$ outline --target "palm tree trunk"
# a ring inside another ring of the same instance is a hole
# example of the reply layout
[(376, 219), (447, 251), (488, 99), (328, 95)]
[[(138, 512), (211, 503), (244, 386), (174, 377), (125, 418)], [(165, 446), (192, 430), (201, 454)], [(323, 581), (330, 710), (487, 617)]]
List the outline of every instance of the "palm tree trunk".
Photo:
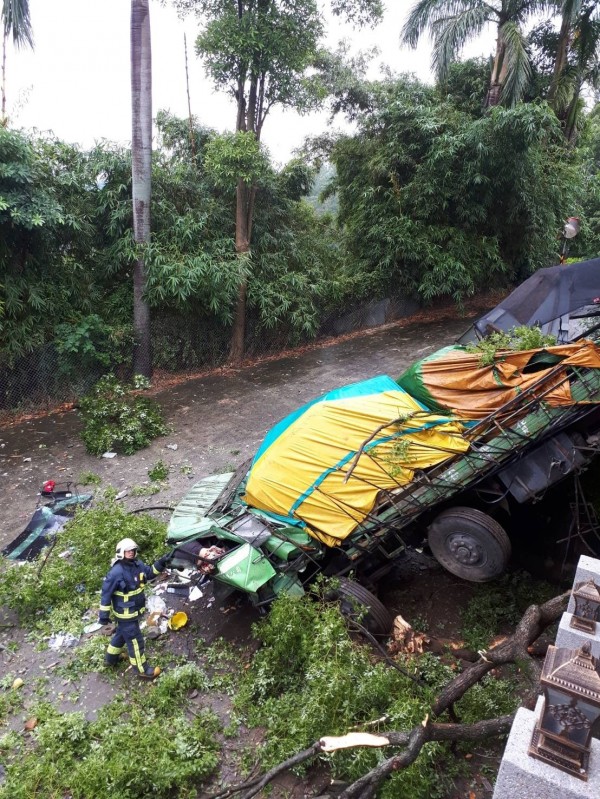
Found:
[(579, 77), (573, 91), (573, 96), (566, 110), (565, 117), (565, 137), (572, 146), (576, 140), (579, 117), (584, 106), (580, 96), (583, 84), (583, 78)]
[(152, 154), (151, 49), (149, 0), (131, 0), (131, 86), (132, 108), (132, 190), (134, 239), (138, 247), (138, 256), (134, 264), (133, 287), (133, 322), (135, 339), (133, 365), (135, 373), (150, 377), (152, 373), (152, 361), (149, 307), (144, 295), (146, 286), (146, 268), (144, 259), (141, 253), (142, 247), (150, 242), (150, 215)]
[(506, 77), (505, 50), (505, 44), (502, 37), (501, 26), (498, 30), (496, 52), (488, 92), (486, 99), (485, 107), (489, 108), (499, 104), (503, 83)]
[(6, 107), (6, 60), (7, 38), (7, 33), (5, 29), (3, 36), (2, 62), (1, 79), (1, 118), (0, 122), (5, 128), (7, 124)]
[(555, 98), (559, 83), (567, 62), (567, 56), (570, 43), (571, 33), (571, 23), (570, 19), (567, 15), (563, 14), (553, 75), (547, 98), (548, 102), (552, 104)]

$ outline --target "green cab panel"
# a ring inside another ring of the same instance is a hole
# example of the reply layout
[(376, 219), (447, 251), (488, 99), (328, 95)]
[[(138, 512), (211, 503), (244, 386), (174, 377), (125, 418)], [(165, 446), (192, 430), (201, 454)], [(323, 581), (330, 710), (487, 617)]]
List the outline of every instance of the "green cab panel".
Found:
[(293, 574), (278, 574), (272, 582), (271, 584), (273, 592), (276, 596), (283, 594), (294, 597), (301, 597), (306, 593), (297, 575)]
[(272, 579), (276, 572), (272, 565), (260, 551), (248, 544), (244, 544), (229, 552), (217, 562), (217, 570), (214, 578), (230, 585), (242, 591), (254, 593), (262, 586)]
[(306, 533), (302, 530), (294, 527), (287, 527), (280, 531), (282, 538), (277, 535), (273, 535), (265, 542), (264, 547), (279, 559), (286, 561), (296, 557), (302, 553), (302, 547), (310, 547), (313, 551), (316, 547), (316, 542)]
[(206, 515), (208, 511), (221, 494), (235, 473), (231, 472), (207, 477), (195, 484), (191, 489), (175, 507), (167, 529), (167, 541), (179, 541), (194, 536), (203, 535), (214, 524), (214, 520), (207, 520)]

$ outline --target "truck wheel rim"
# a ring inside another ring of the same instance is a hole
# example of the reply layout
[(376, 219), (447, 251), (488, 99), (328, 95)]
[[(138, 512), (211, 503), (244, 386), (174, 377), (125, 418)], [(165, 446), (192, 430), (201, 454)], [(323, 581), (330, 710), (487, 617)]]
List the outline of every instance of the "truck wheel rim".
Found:
[(448, 548), (455, 560), (465, 565), (473, 565), (480, 563), (484, 560), (484, 552), (476, 538), (463, 533), (451, 535), (448, 540)]

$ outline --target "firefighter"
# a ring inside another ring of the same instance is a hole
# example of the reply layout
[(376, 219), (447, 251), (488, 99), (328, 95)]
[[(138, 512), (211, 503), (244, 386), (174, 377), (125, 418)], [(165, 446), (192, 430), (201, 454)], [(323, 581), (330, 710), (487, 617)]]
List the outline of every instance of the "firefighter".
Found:
[(161, 557), (150, 567), (137, 558), (138, 545), (131, 538), (124, 538), (116, 544), (116, 554), (109, 571), (103, 581), (99, 614), (99, 622), (104, 625), (110, 624), (110, 614), (111, 609), (116, 621), (116, 628), (108, 645), (105, 656), (105, 664), (113, 666), (119, 662), (123, 648), (127, 647), (130, 663), (136, 668), (140, 678), (153, 681), (161, 672), (158, 666), (152, 667), (147, 663), (144, 651), (145, 643), (140, 628), (140, 620), (145, 610), (145, 582), (157, 577), (166, 567), (169, 561), (169, 555)]

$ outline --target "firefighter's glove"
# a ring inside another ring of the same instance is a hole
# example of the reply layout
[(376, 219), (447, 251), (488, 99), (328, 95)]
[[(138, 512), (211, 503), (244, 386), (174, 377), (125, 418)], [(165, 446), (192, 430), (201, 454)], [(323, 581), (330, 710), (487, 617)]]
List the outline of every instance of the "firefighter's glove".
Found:
[(163, 556), (155, 561), (155, 568), (160, 572), (164, 571), (168, 566), (171, 560), (171, 555), (169, 554)]

